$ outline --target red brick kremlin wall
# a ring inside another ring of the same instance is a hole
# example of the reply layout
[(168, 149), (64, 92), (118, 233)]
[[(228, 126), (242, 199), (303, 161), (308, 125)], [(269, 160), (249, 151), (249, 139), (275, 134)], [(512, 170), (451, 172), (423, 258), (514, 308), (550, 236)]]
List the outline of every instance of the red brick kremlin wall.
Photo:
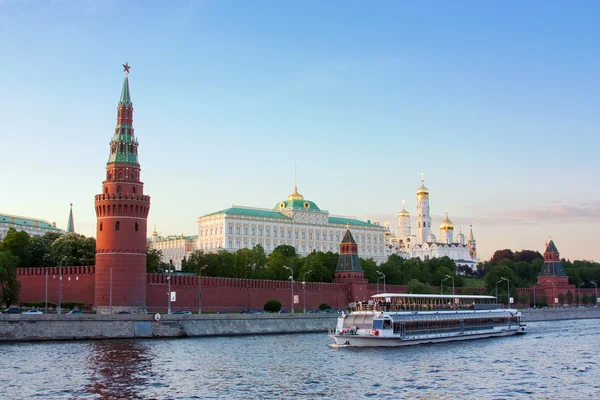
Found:
[[(284, 309), (289, 309), (291, 301), (291, 285), (289, 281), (252, 280), (246, 279), (202, 277), (202, 310), (207, 312), (224, 311), (232, 312), (250, 309), (258, 310), (263, 308), (265, 302), (272, 299), (280, 300)], [(18, 269), (18, 278), (21, 284), (20, 302), (45, 301), (46, 269), (48, 272), (48, 301), (58, 304), (59, 282), (59, 268)], [(91, 306), (94, 302), (94, 281), (95, 267), (63, 267), (62, 301), (76, 301), (83, 302)], [(366, 299), (349, 299), (350, 283), (320, 283), (308, 282), (306, 286), (306, 309), (315, 309), (322, 303), (326, 303), (335, 308), (347, 308), (347, 302)], [(183, 310), (198, 311), (198, 278), (191, 276), (173, 276), (171, 290), (176, 293), (176, 301), (172, 303), (172, 310)], [(147, 312), (166, 312), (168, 304), (168, 283), (165, 275), (155, 274), (146, 274)], [(304, 290), (301, 282), (294, 282), (294, 294), (299, 295), (299, 303), (294, 306), (298, 310), (303, 308)], [(518, 288), (521, 305), (527, 304), (533, 288)], [(366, 284), (366, 292), (368, 296), (384, 291), (382, 284)], [(408, 287), (400, 285), (386, 285), (385, 292), (406, 293)], [(577, 290), (570, 285), (563, 287), (555, 287), (556, 297), (560, 293), (566, 294), (567, 290), (571, 290), (577, 303)], [(477, 292), (483, 294), (483, 288), (456, 288), (456, 294), (473, 294)], [(581, 289), (581, 294), (588, 293), (592, 298), (596, 292), (592, 289)], [(536, 292), (538, 296), (549, 289), (538, 286)], [(431, 287), (432, 293), (437, 293), (440, 287)], [(547, 298), (550, 305), (552, 296), (551, 288)]]

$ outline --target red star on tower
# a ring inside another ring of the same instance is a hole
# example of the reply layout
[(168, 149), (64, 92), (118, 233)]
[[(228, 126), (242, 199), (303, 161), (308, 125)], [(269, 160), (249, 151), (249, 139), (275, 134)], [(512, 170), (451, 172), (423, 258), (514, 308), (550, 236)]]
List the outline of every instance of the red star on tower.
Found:
[(127, 61), (126, 64), (123, 64), (124, 70), (124, 72), (129, 73), (130, 68), (132, 68), (128, 65)]

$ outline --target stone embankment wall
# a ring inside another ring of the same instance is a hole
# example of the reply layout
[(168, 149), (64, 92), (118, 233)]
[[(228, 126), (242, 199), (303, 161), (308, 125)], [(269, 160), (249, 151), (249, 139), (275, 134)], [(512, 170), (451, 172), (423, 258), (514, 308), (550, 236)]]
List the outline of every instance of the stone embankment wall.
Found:
[(549, 308), (548, 309), (522, 310), (524, 322), (552, 321), (557, 320), (584, 319), (600, 318), (600, 309), (596, 308), (559, 308), (553, 309)]
[(324, 332), (335, 327), (337, 314), (273, 315), (266, 314), (250, 315), (240, 314), (218, 315), (161, 315), (160, 321), (155, 321), (152, 315), (16, 315), (0, 315), (0, 341), (30, 341), (131, 338), (210, 336)]

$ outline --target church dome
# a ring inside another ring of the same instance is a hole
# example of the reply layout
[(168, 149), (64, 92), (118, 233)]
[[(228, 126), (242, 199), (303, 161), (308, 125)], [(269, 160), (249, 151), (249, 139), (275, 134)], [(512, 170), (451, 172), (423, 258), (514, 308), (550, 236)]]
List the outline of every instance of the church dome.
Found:
[(402, 210), (398, 213), (398, 217), (408, 217), (410, 216), (408, 211), (405, 208), (404, 199), (403, 201), (403, 206)]
[(417, 191), (417, 195), (428, 194), (429, 194), (429, 192), (428, 188), (425, 187), (423, 183), (422, 184), (418, 189)]
[(432, 233), (430, 233), (427, 238), (427, 243), (435, 243), (437, 239), (435, 235)]
[(446, 210), (446, 216), (444, 220), (442, 222), (440, 226), (440, 230), (453, 230), (454, 228), (454, 224), (449, 220), (448, 216), (448, 212)]
[(457, 241), (460, 242), (464, 241), (465, 239), (465, 238), (464, 234), (460, 233), (459, 233), (456, 238), (457, 238)]

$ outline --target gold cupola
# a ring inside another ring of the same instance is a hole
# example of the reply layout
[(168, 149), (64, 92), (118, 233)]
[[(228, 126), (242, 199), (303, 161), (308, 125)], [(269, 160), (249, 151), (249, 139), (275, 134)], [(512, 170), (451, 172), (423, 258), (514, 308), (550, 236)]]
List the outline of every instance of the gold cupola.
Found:
[(419, 197), (423, 196), (424, 197), (429, 195), (429, 190), (424, 185), (424, 173), (421, 173), (421, 185), (418, 189), (417, 192), (417, 196)]
[(153, 229), (152, 236), (154, 237), (158, 237), (158, 233), (156, 229), (156, 223), (154, 226), (154, 231)]
[(453, 230), (454, 228), (454, 224), (449, 220), (448, 215), (448, 211), (446, 208), (446, 216), (444, 220), (442, 222), (440, 226), (440, 230), (444, 231), (445, 230)]
[(405, 202), (403, 199), (402, 204), (403, 202), (403, 207), (401, 211), (398, 213), (398, 217), (408, 217), (410, 216), (409, 213), (405, 208)]
[(290, 195), (288, 196), (288, 200), (304, 200), (304, 197), (300, 194), (298, 193), (297, 186), (294, 186), (294, 192)]

